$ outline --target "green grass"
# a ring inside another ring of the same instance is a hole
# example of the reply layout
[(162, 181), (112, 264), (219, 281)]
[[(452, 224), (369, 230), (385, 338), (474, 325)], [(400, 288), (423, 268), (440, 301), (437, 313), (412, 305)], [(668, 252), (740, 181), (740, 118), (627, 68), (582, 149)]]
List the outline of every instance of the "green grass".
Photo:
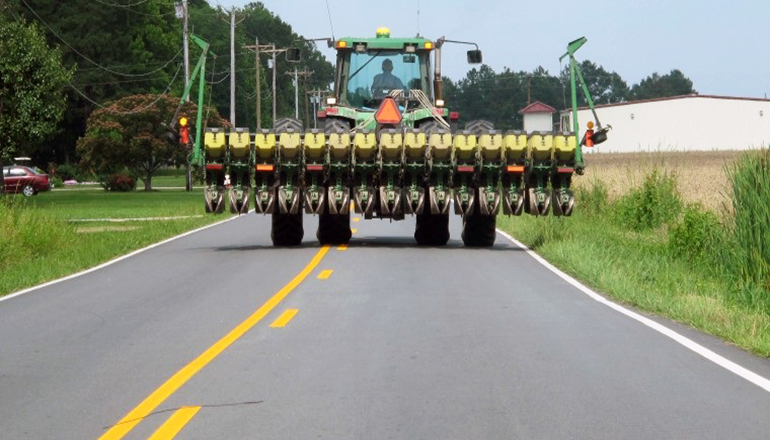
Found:
[[(661, 192), (669, 177), (653, 172), (642, 186), (616, 202), (608, 202), (607, 190), (599, 183), (577, 193), (575, 213), (570, 218), (499, 217), (498, 225), (561, 269), (595, 289), (622, 303), (678, 321), (717, 336), (762, 356), (770, 357), (770, 310), (763, 301), (747, 300), (741, 292), (746, 286), (736, 285), (732, 266), (724, 261), (724, 255), (740, 251), (719, 218), (691, 204), (683, 209), (671, 185)], [(752, 283), (754, 295), (767, 298), (768, 291)], [(640, 207), (645, 200), (663, 200), (659, 205)]]
[[(152, 184), (153, 188), (167, 188), (174, 187), (182, 189), (185, 188), (186, 182), (184, 174), (180, 175), (162, 175), (154, 176), (152, 180)], [(139, 180), (137, 186), (138, 189), (144, 189), (144, 184), (142, 180)]]
[(747, 303), (770, 310), (770, 244), (770, 158), (770, 150), (762, 149), (753, 153), (744, 155), (742, 159), (729, 168), (727, 174), (732, 187), (733, 216), (729, 226), (733, 243), (731, 251), (723, 254), (725, 265), (740, 287), (739, 299)]
[(105, 218), (132, 218), (201, 215), (203, 211), (204, 203), (201, 189), (191, 192), (171, 190), (159, 191), (107, 192), (99, 188), (90, 190), (56, 191), (44, 192), (26, 200), (30, 206), (39, 208), (48, 212), (56, 218), (65, 220), (74, 219)]
[[(80, 190), (76, 191), (54, 191), (42, 193), (35, 197), (10, 196), (0, 200), (0, 282), (0, 296), (83, 270), (159, 241), (228, 217), (226, 216), (203, 216), (203, 192), (167, 191), (112, 193), (101, 190)], [(188, 216), (188, 218), (162, 221), (94, 222), (72, 222), (76, 219), (171, 217)]]

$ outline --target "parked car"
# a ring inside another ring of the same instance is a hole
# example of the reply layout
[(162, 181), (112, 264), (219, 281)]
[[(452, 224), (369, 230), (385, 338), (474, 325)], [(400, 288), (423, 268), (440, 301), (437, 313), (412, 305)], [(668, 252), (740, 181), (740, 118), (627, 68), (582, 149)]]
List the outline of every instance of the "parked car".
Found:
[(6, 193), (21, 193), (26, 196), (36, 195), (40, 191), (45, 191), (50, 190), (51, 186), (49, 176), (38, 172), (33, 168), (25, 166), (15, 165), (3, 167), (3, 174), (5, 185), (5, 189)]

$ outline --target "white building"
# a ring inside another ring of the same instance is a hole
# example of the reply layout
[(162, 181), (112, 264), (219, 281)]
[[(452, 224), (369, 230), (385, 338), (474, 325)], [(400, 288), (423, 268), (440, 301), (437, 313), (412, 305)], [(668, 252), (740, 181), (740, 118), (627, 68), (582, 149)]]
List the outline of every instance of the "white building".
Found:
[(523, 128), (525, 132), (530, 133), (536, 131), (549, 132), (553, 131), (553, 113), (557, 112), (554, 108), (538, 101), (536, 101), (518, 112), (523, 115)]
[[(596, 113), (603, 126), (612, 125), (607, 142), (583, 151), (590, 152), (684, 151), (740, 150), (770, 146), (770, 100), (700, 95), (688, 95), (673, 97), (597, 106)], [(595, 121), (589, 108), (578, 109), (581, 138), (588, 121)], [(560, 130), (572, 132), (571, 111), (560, 111)]]

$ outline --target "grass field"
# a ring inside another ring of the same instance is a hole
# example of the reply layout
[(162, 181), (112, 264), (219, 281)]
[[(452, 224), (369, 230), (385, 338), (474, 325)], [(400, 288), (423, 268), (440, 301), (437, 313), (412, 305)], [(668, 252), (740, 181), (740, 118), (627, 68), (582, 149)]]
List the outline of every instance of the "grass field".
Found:
[(599, 180), (607, 185), (610, 199), (615, 199), (628, 192), (629, 189), (639, 187), (647, 174), (654, 168), (673, 174), (676, 178), (679, 192), (685, 202), (702, 204), (705, 208), (715, 212), (721, 212), (725, 207), (729, 208), (729, 188), (725, 168), (741, 156), (741, 152), (731, 151), (712, 151), (708, 152), (660, 152), (638, 153), (597, 153), (585, 155), (586, 174), (575, 178), (574, 183), (576, 188), (587, 188)]
[[(569, 218), (499, 217), (498, 225), (561, 269), (609, 297), (642, 310), (673, 319), (717, 336), (762, 356), (770, 357), (770, 198), (767, 193), (770, 183), (768, 151), (761, 151), (751, 155), (729, 152), (598, 154), (588, 156), (585, 176), (575, 178), (576, 198), (575, 214)], [(743, 188), (737, 193), (744, 201), (732, 206), (732, 195), (736, 184)]]
[(203, 196), (201, 190), (190, 193), (176, 190), (144, 192), (113, 193), (98, 189), (81, 190), (44, 192), (34, 197), (10, 196), (0, 202), (3, 208), (0, 214), (0, 274), (0, 296), (28, 287), (86, 269), (145, 246), (225, 218), (230, 215), (203, 216)]

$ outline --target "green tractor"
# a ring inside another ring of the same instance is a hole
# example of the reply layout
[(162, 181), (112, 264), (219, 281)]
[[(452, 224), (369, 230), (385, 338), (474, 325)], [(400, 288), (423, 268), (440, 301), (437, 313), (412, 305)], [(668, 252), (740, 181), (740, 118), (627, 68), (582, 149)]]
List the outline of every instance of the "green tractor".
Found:
[[(345, 244), (351, 237), (350, 214), (353, 210), (367, 218), (402, 220), (408, 215), (416, 216), (415, 239), (419, 245), (440, 246), (448, 243), (450, 206), (463, 220), (462, 240), (466, 246), (487, 247), (495, 242), (496, 215), (547, 214), (570, 216), (575, 202), (570, 186), (573, 173), (582, 173), (582, 159), (576, 133), (498, 132), (488, 121), (472, 121), (458, 128), (459, 115), (445, 107), (441, 77), (441, 48), (446, 43), (475, 44), (444, 39), (391, 38), (386, 28), (378, 28), (375, 38), (342, 38), (328, 43), (337, 49), (335, 88), (318, 113), (320, 128), (304, 129), (301, 121), (290, 118), (278, 119), (273, 128), (244, 136), (244, 130), (234, 129), (230, 134), (213, 128), (205, 132), (206, 211), (222, 212), (226, 202), (232, 212), (248, 212), (252, 196), (255, 212), (272, 215), (272, 239), (275, 246), (299, 245), (304, 237), (303, 214), (319, 215), (318, 240), (323, 244)], [(477, 47), (467, 53), (468, 63), (480, 63), (483, 57)], [(297, 53), (290, 50), (290, 61)], [(577, 67), (570, 51), (572, 66)], [(575, 99), (573, 79), (573, 108)]]

